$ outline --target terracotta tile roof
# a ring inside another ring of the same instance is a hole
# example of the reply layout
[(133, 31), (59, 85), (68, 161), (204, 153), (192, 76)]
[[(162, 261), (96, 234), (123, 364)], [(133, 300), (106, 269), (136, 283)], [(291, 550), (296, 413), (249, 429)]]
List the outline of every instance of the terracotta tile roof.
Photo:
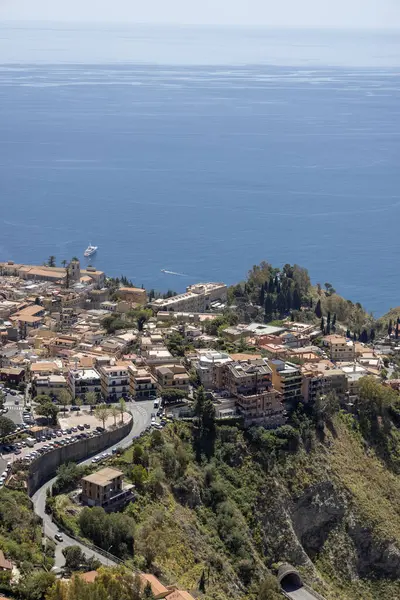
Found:
[(93, 583), (97, 576), (98, 576), (98, 572), (96, 571), (92, 571), (84, 573), (83, 573), (79, 575), (79, 577), (88, 583)]
[(0, 569), (5, 570), (12, 570), (13, 566), (11, 562), (6, 559), (2, 550), (0, 550)]
[(187, 592), (186, 591), (178, 590), (174, 590), (173, 592), (168, 595), (166, 600), (195, 600), (193, 596)]
[(163, 585), (154, 575), (146, 573), (141, 573), (140, 578), (144, 588), (148, 582), (150, 584), (152, 592), (156, 598), (163, 598), (169, 594), (170, 590)]

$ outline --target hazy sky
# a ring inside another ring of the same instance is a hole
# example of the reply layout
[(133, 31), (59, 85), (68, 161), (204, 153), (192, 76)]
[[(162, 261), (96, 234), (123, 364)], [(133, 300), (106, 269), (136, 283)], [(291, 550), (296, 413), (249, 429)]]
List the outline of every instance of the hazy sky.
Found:
[(278, 0), (211, 0), (0, 0), (0, 20), (20, 20), (83, 21), (87, 22), (98, 21), (164, 23), (268, 25), (274, 27), (307, 27), (334, 28), (338, 27), (371, 28), (400, 28), (400, 0)]

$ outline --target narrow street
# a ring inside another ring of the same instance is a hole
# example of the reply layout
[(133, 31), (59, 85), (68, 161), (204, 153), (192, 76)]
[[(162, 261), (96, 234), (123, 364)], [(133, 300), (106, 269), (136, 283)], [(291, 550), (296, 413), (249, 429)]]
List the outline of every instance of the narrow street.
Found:
[[(131, 402), (127, 403), (127, 409), (133, 414), (133, 426), (128, 436), (115, 445), (106, 449), (110, 451), (114, 448), (120, 447), (127, 448), (131, 444), (133, 439), (139, 436), (151, 422), (151, 414), (153, 411), (153, 400), (135, 403)], [(44, 534), (54, 540), (55, 533), (60, 533), (58, 527), (52, 522), (52, 517), (45, 512), (46, 496), (47, 489), (52, 486), (56, 478), (52, 478), (38, 490), (32, 497), (35, 513), (43, 519), (43, 528)], [(109, 565), (115, 565), (116, 563), (93, 550), (79, 543), (62, 532), (63, 542), (56, 542), (55, 567), (61, 568), (65, 562), (62, 550), (68, 546), (77, 545), (82, 549), (87, 557), (96, 557), (102, 564)], [(93, 457), (83, 461), (79, 464), (90, 464)]]

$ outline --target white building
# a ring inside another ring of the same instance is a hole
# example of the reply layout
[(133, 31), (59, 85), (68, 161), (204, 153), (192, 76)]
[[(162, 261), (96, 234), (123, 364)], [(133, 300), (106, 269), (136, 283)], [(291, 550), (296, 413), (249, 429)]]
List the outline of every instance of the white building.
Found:
[(218, 301), (223, 303), (227, 301), (227, 286), (223, 283), (200, 283), (190, 286), (188, 286), (186, 292), (166, 299), (156, 299), (151, 305), (154, 309), (163, 311), (198, 312), (203, 312), (209, 309), (212, 303)]
[(196, 370), (202, 385), (206, 389), (214, 389), (217, 387), (216, 376), (216, 367), (232, 361), (229, 355), (225, 353), (211, 350), (207, 350), (206, 352), (199, 352), (199, 356), (196, 365)]
[(114, 365), (110, 366), (108, 365), (100, 368), (99, 370), (101, 382), (101, 387), (103, 398), (115, 401), (126, 396), (129, 392), (129, 373), (127, 365)]
[(98, 398), (101, 394), (101, 379), (99, 373), (94, 369), (70, 369), (68, 376), (68, 385), (73, 398), (81, 398), (84, 400), (86, 392), (95, 392)]

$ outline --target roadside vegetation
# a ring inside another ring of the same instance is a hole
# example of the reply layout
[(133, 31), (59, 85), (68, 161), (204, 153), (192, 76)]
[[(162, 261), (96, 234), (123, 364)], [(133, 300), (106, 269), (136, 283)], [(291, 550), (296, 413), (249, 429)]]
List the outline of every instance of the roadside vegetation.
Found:
[[(196, 417), (192, 423), (173, 422), (162, 431), (156, 430), (144, 435), (127, 450), (109, 459), (109, 463), (124, 472), (126, 481), (135, 484), (136, 501), (128, 505), (122, 513), (108, 515), (100, 508), (84, 508), (68, 516), (75, 533), (122, 558), (126, 564), (138, 569), (153, 572), (166, 582), (174, 582), (207, 600), (223, 600), (237, 598), (244, 600), (271, 600), (278, 597), (273, 574), (281, 560), (296, 564), (306, 579), (329, 600), (374, 600), (380, 597), (396, 598), (399, 593), (400, 565), (379, 563), (377, 553), (383, 557), (390, 547), (400, 548), (400, 525), (397, 508), (400, 501), (397, 458), (400, 454), (397, 417), (398, 396), (377, 382), (365, 377), (361, 382), (360, 399), (353, 414), (343, 413), (334, 394), (318, 399), (314, 407), (297, 406), (287, 425), (271, 431), (256, 427), (244, 432), (235, 423), (216, 423), (212, 404), (200, 390), (196, 400)], [(70, 510), (71, 502), (65, 494), (55, 498), (58, 518)], [(326, 521), (314, 525), (313, 503), (320, 503), (318, 520), (326, 509)], [(297, 515), (305, 501), (310, 516), (305, 525)], [(370, 548), (361, 563), (357, 557), (366, 542)], [(332, 505), (336, 516), (331, 518)]]

